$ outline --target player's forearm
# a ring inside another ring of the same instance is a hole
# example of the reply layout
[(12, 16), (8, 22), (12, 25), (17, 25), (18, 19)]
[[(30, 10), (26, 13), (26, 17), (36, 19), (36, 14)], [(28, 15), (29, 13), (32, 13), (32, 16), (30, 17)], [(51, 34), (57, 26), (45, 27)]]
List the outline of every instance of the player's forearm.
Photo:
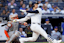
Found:
[(39, 13), (39, 11), (37, 10), (33, 11), (27, 11), (25, 12), (32, 13)]
[(24, 22), (28, 20), (27, 18), (21, 18), (23, 19), (18, 19), (15, 21), (20, 22)]

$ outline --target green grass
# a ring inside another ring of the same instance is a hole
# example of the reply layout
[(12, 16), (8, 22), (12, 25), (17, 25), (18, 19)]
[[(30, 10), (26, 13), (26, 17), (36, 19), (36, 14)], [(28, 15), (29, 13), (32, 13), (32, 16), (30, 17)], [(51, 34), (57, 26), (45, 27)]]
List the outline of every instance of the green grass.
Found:
[[(27, 43), (49, 43), (47, 42), (24, 42)], [(63, 43), (64, 43), (64, 42), (60, 42)]]

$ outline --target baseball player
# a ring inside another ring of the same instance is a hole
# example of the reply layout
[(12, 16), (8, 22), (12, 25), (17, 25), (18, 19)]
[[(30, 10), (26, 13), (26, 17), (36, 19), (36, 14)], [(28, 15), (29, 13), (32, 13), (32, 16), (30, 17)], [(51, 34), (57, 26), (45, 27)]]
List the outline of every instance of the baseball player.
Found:
[[(5, 26), (6, 30), (5, 28), (4, 32), (8, 39), (7, 42), (4, 43), (9, 43), (14, 39), (19, 36), (20, 32), (19, 33), (18, 28), (19, 22), (12, 23), (14, 22), (9, 21), (6, 27)], [(15, 13), (15, 9), (13, 9), (11, 14), (9, 16), (10, 19), (8, 20), (18, 19), (18, 15), (19, 14)], [(8, 31), (9, 31), (9, 32), (8, 33)]]
[(24, 12), (28, 12), (28, 14), (25, 18), (13, 20), (13, 22), (17, 22), (21, 21), (22, 22), (26, 21), (31, 18), (31, 29), (33, 32), (33, 33), (32, 37), (26, 38), (21, 38), (19, 39), (20, 43), (24, 43), (26, 41), (36, 41), (38, 37), (40, 34), (46, 38), (48, 40), (53, 43), (60, 43), (61, 41), (62, 40), (58, 40), (58, 41), (54, 39), (53, 41), (50, 37), (49, 38), (46, 32), (45, 33), (44, 29), (41, 28), (41, 20), (42, 12), (41, 8), (38, 8), (38, 4), (36, 3), (34, 3), (33, 7), (33, 11), (31, 11), (21, 10)]
[[(14, 23), (14, 22), (9, 21), (6, 27), (5, 28), (4, 32), (6, 36), (8, 39), (5, 43), (11, 43), (11, 41), (12, 41), (16, 38), (20, 36), (20, 32), (18, 28), (19, 27), (19, 23), (17, 22)], [(26, 22), (22, 22), (22, 24), (25, 23)], [(24, 25), (25, 25), (26, 24), (24, 24)]]
[(55, 26), (53, 32), (52, 30), (51, 37), (52, 37), (57, 40), (60, 40), (61, 38), (61, 34), (58, 30), (58, 28), (59, 27)]
[[(6, 27), (5, 26), (6, 30), (5, 28), (4, 32), (8, 39), (5, 43), (9, 43), (14, 39), (20, 35), (19, 30), (18, 32), (18, 27), (19, 23), (14, 22), (16, 23), (11, 22), (13, 23), (9, 22), (8, 23)], [(9, 32), (8, 33), (8, 31), (9, 31)]]

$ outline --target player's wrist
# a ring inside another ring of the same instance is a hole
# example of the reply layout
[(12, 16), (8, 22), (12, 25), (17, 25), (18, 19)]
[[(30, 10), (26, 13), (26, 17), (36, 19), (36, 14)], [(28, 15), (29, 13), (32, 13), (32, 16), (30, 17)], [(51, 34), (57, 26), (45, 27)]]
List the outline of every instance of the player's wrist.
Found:
[(21, 10), (19, 11), (26, 12), (26, 10), (19, 9)]
[(16, 20), (16, 19), (12, 21), (14, 22), (18, 21)]
[(15, 19), (15, 20), (12, 21), (14, 22), (19, 22), (20, 20), (19, 19)]

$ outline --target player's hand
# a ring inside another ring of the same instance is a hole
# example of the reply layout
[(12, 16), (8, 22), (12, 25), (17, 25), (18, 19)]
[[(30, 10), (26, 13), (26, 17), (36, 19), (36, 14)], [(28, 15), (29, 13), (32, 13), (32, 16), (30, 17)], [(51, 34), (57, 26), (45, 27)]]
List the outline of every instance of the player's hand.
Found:
[(10, 39), (9, 37), (7, 41), (11, 40)]
[(27, 22), (24, 22), (24, 26), (27, 26)]
[(13, 22), (17, 22), (17, 19), (16, 19), (14, 20), (13, 21)]
[(26, 10), (19, 9), (21, 10), (19, 11), (26, 12)]

